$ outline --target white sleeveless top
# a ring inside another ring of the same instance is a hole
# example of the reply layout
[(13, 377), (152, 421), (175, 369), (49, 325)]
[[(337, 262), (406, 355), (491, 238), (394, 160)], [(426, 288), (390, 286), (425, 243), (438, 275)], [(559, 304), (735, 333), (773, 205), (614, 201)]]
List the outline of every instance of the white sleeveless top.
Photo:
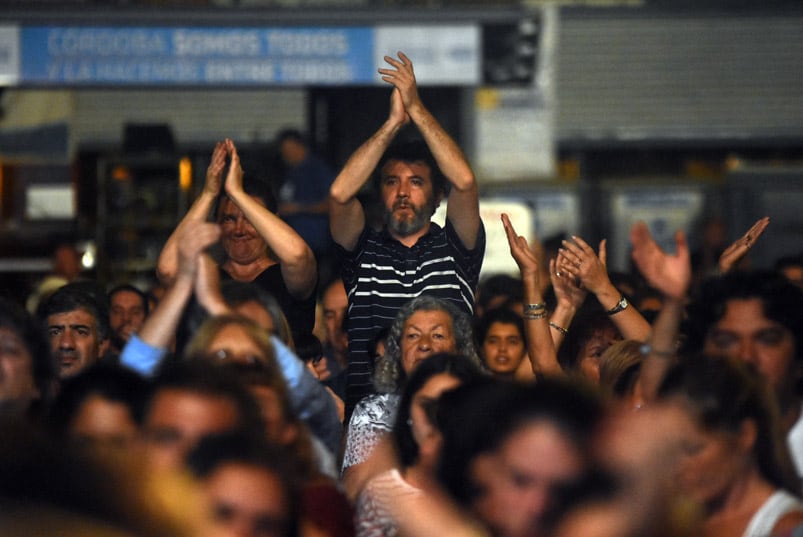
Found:
[(803, 478), (803, 410), (802, 408), (800, 416), (787, 435), (787, 444), (793, 461), (797, 470), (798, 476)]
[(798, 498), (783, 490), (778, 490), (769, 498), (764, 503), (751, 519), (742, 537), (770, 537), (773, 529), (779, 520), (788, 513), (797, 510), (803, 510), (803, 502)]

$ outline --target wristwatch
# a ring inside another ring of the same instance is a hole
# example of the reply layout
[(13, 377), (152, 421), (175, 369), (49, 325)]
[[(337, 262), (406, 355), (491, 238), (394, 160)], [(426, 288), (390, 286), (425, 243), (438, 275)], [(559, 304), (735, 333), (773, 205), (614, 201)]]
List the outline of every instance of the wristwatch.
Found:
[(626, 309), (629, 305), (628, 301), (623, 294), (620, 299), (615, 306), (605, 312), (610, 316), (616, 314)]

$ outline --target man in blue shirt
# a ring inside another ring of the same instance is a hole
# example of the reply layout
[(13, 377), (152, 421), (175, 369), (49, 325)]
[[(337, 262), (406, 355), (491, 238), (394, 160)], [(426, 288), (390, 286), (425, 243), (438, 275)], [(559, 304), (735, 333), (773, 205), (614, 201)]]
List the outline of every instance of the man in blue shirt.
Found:
[(332, 242), (329, 231), (328, 212), (328, 192), (335, 175), (332, 169), (320, 158), (311, 151), (307, 142), (299, 131), (294, 129), (285, 129), (277, 135), (277, 144), (281, 157), (286, 167), (283, 183), (278, 193), (278, 213), (307, 243), (315, 254), (320, 265), (331, 252)]

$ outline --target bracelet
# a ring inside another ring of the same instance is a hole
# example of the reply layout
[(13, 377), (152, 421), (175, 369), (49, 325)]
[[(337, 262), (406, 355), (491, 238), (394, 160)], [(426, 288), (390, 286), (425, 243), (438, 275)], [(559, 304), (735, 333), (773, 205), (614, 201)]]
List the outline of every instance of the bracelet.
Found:
[(554, 322), (550, 321), (549, 326), (555, 329), (565, 336), (566, 335), (568, 334), (568, 329), (560, 326)]
[(524, 311), (523, 318), (527, 320), (536, 320), (545, 318), (547, 314), (545, 310), (539, 312), (531, 311)]
[(617, 304), (610, 309), (606, 311), (606, 314), (610, 316), (618, 313), (626, 309), (629, 305), (627, 298), (622, 294)]
[(524, 312), (525, 314), (529, 312), (535, 312), (543, 310), (546, 308), (546, 304), (547, 303), (544, 302), (540, 303), (524, 304)]

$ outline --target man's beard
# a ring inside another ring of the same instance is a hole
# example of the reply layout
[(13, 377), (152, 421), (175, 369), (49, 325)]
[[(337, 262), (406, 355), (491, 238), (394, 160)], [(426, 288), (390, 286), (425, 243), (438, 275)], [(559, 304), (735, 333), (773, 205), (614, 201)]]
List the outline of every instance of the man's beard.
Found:
[(428, 200), (422, 207), (418, 207), (408, 202), (403, 203), (413, 212), (412, 217), (401, 220), (395, 216), (395, 210), (402, 205), (403, 202), (395, 202), (391, 210), (386, 209), (383, 212), (383, 220), (389, 231), (393, 234), (402, 237), (406, 237), (417, 233), (429, 223), (431, 216), (434, 212), (434, 201)]

